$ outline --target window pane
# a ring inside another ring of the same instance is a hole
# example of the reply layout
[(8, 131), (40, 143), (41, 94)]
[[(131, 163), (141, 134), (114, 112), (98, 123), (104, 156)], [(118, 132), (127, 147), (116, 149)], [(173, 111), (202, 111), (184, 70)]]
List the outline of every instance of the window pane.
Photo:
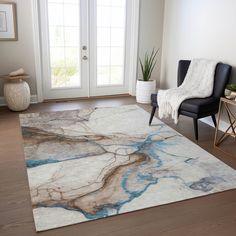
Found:
[[(111, 0), (97, 0), (97, 6), (111, 6)], [(120, 0), (118, 0), (118, 1), (119, 1)]]
[(63, 4), (61, 3), (62, 4), (53, 3), (49, 3), (48, 6), (49, 25), (52, 26), (62, 26), (63, 24)]
[(63, 87), (65, 85), (66, 81), (66, 72), (65, 68), (64, 68), (60, 66), (61, 67), (53, 67), (51, 68), (52, 80), (52, 87)]
[(52, 88), (68, 87), (81, 86), (81, 78), (80, 74), (81, 70), (80, 50), (80, 0), (49, 0), (48, 3), (49, 30), (50, 38), (50, 50), (51, 72), (51, 84)]
[(126, 0), (111, 0), (111, 4), (112, 6), (116, 6), (125, 7), (126, 4)]
[(111, 26), (114, 27), (119, 27), (123, 28), (125, 24), (125, 8), (117, 7), (111, 7)]
[(117, 65), (122, 66), (124, 62), (124, 58), (123, 49), (122, 47), (118, 48), (111, 48), (111, 65)]
[(98, 66), (97, 69), (97, 84), (98, 86), (103, 85), (109, 85), (110, 83), (110, 68), (109, 66), (105, 67), (107, 66)]
[(79, 5), (74, 4), (70, 4), (66, 3), (68, 4), (64, 4), (64, 25), (67, 26), (79, 26), (79, 15), (78, 13), (79, 9)]
[(111, 84), (118, 85), (123, 84), (123, 71), (124, 73), (123, 67), (115, 66), (113, 66), (112, 65), (110, 74), (111, 78)]
[(51, 57), (51, 66), (54, 67), (65, 67), (65, 52), (63, 47), (51, 47), (50, 51)]
[[(63, 0), (65, 2), (69, 4), (71, 3), (74, 4), (79, 4), (80, 6), (80, 0)], [(58, 0), (60, 1), (62, 0), (60, 0)]]
[(99, 86), (114, 85), (123, 84), (124, 80), (124, 64), (125, 40), (126, 4), (126, 0), (97, 0), (97, 85)]
[(68, 68), (68, 66), (71, 67), (79, 67), (80, 63), (80, 61), (79, 48), (72, 47), (68, 47), (66, 48), (65, 49), (65, 63)]
[(110, 48), (106, 47), (98, 47), (97, 50), (97, 65), (99, 66), (103, 65), (103, 66), (105, 65), (106, 66), (110, 65)]
[(111, 8), (109, 7), (97, 7), (97, 26), (100, 27), (110, 27), (111, 17)]
[(97, 31), (97, 46), (99, 47), (104, 46), (108, 47), (110, 46), (111, 38), (111, 32), (110, 28), (98, 28)]
[(80, 77), (80, 73), (79, 68), (78, 68), (75, 66), (71, 67), (67, 67), (66, 70), (66, 85), (71, 87), (76, 86), (80, 86), (80, 80), (78, 78)]
[(64, 28), (65, 32), (65, 46), (68, 47), (68, 46), (73, 47), (78, 47), (76, 46), (80, 45), (80, 35), (79, 28), (73, 27), (66, 27)]
[(112, 28), (111, 31), (111, 46), (116, 47), (116, 46), (121, 47), (125, 46), (124, 45), (125, 34), (125, 30), (121, 28), (122, 29), (118, 28)]
[(48, 3), (63, 3), (64, 0), (48, 0)]
[(64, 34), (63, 27), (59, 26), (51, 26), (49, 30), (50, 32), (50, 45), (53, 47), (59, 46), (62, 47), (64, 46)]

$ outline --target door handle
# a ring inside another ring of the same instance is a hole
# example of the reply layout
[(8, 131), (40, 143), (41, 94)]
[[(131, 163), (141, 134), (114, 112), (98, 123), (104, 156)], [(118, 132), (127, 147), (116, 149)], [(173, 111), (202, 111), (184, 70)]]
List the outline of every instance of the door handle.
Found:
[(83, 56), (82, 60), (83, 59), (84, 60), (88, 60), (88, 57), (87, 56)]
[(82, 49), (83, 50), (87, 50), (87, 46), (83, 46)]

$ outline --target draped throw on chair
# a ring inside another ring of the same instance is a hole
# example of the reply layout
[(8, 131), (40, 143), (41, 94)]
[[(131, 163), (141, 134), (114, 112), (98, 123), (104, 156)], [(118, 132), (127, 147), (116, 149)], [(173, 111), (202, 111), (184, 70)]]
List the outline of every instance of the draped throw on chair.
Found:
[(159, 90), (157, 97), (159, 108), (159, 118), (165, 118), (169, 116), (173, 118), (175, 123), (179, 122), (178, 121), (178, 111), (180, 106), (182, 102), (188, 99), (195, 98), (205, 98), (211, 96), (213, 91), (215, 70), (218, 63), (219, 62), (211, 60), (203, 59), (193, 59), (188, 70), (186, 77), (183, 83), (180, 87), (166, 90)]
[[(211, 96), (204, 98), (194, 98), (188, 99), (182, 102), (181, 106), (179, 108), (178, 114), (181, 115), (193, 118), (194, 129), (195, 133), (195, 139), (198, 140), (198, 120), (205, 117), (211, 116), (215, 126), (216, 126), (216, 119), (215, 114), (217, 114), (219, 107), (220, 97), (224, 96), (224, 91), (225, 87), (229, 80), (231, 75), (232, 67), (231, 65), (226, 64), (219, 62), (216, 67), (214, 78), (214, 88)], [(181, 86), (185, 79), (191, 62), (190, 60), (180, 60), (178, 64), (177, 83), (178, 86)], [(149, 121), (149, 125), (151, 125), (156, 110), (158, 106), (157, 98), (157, 94), (152, 94), (151, 96), (152, 106), (152, 110)]]

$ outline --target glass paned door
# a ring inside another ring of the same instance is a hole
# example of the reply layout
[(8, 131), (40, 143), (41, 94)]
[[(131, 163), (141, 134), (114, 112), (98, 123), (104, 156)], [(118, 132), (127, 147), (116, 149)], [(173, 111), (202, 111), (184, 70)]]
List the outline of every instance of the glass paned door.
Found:
[(88, 52), (87, 48), (88, 42), (88, 0), (40, 0), (41, 11), (45, 13), (41, 20), (42, 28), (42, 40), (44, 57), (44, 98), (47, 99), (69, 98), (78, 97), (88, 97), (88, 60), (87, 62)]
[(120, 94), (124, 94), (128, 93), (128, 86), (127, 65), (129, 64), (127, 56), (127, 43), (129, 36), (126, 32), (130, 31), (127, 25), (128, 19), (127, 15), (130, 5), (128, 0), (40, 0), (42, 41), (43, 67), (43, 75), (44, 99), (53, 99), (96, 96)]
[(126, 23), (127, 7), (126, 0), (92, 0), (91, 7), (92, 13), (90, 19), (90, 27), (92, 36), (90, 40), (91, 44), (91, 63), (90, 72), (91, 76), (90, 85), (90, 92), (92, 96), (103, 95), (108, 95), (128, 93), (128, 88), (125, 75), (126, 45)]

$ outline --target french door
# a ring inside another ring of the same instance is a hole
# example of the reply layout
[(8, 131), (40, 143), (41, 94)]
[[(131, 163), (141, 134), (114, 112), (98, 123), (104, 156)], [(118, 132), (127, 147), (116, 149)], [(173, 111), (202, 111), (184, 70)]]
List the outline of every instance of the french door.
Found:
[(130, 39), (131, 29), (130, 19), (129, 19), (132, 6), (131, 1), (127, 0), (40, 0), (40, 13), (41, 37), (43, 72), (43, 89), (44, 99), (53, 99), (83, 97), (121, 94), (125, 94), (129, 92), (130, 53), (129, 49), (132, 43)]

